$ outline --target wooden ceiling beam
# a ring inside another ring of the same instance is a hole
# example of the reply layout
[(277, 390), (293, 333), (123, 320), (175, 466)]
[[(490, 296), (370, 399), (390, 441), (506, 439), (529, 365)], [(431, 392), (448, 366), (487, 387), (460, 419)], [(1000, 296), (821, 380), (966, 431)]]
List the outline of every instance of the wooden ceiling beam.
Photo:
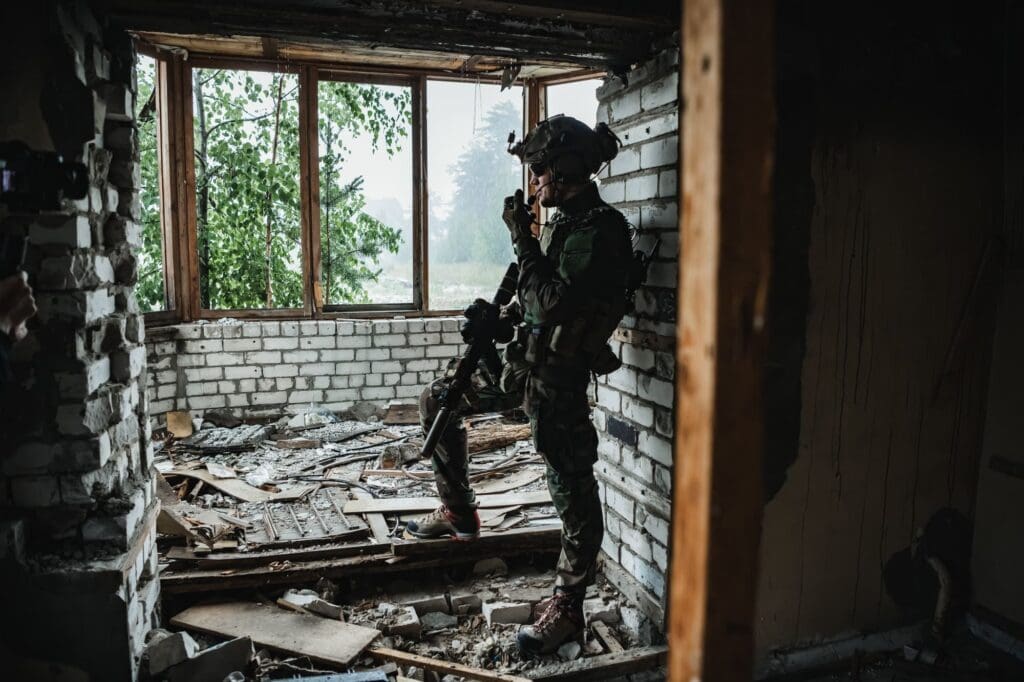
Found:
[(223, 36), (258, 36), (284, 41), (309, 42), (332, 45), (371, 46), (489, 56), (524, 62), (535, 60), (561, 61), (594, 68), (620, 70), (647, 57), (656, 43), (670, 35), (671, 25), (663, 25), (660, 32), (652, 28), (634, 28), (569, 21), (565, 19), (489, 13), (457, 6), (453, 0), (450, 7), (436, 3), (429, 5), (400, 0), (385, 5), (354, 0), (293, 0), (287, 4), (270, 0), (224, 0), (167, 2), (155, 0), (102, 0), (105, 15), (131, 30), (186, 34), (206, 33)]

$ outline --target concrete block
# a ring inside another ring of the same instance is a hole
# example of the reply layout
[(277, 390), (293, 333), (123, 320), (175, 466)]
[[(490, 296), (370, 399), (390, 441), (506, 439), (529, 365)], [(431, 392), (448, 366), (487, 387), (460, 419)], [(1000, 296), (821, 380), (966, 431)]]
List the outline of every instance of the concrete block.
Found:
[(387, 630), (388, 634), (414, 639), (419, 639), (422, 632), (422, 625), (416, 611), (411, 607), (402, 607), (393, 612), (393, 621), (387, 625)]
[(318, 352), (315, 350), (300, 350), (298, 351), (289, 351), (283, 353), (283, 361), (287, 363), (315, 363), (319, 358)]
[(450, 596), (451, 612), (462, 615), (470, 613), (479, 613), (483, 604), (481, 597), (475, 593), (467, 591), (462, 591), (458, 592), (453, 592)]
[(224, 679), (233, 672), (246, 670), (254, 655), (252, 640), (248, 637), (241, 637), (204, 650), (195, 656), (167, 670), (169, 682), (200, 682), (206, 680), (213, 682)]
[(483, 603), (482, 612), (489, 627), (498, 624), (522, 624), (529, 623), (532, 617), (532, 605), (527, 603), (495, 602)]
[(351, 349), (329, 349), (318, 351), (318, 360), (321, 362), (345, 362), (354, 360), (355, 352)]
[(449, 603), (447, 597), (443, 594), (413, 594), (403, 596), (400, 602), (401, 605), (414, 608), (418, 615), (422, 616), (427, 613), (433, 612), (450, 613)]
[(294, 364), (282, 364), (278, 365), (268, 365), (263, 368), (263, 375), (268, 378), (287, 377), (294, 377), (299, 375), (299, 367)]
[(169, 633), (165, 631), (157, 631), (146, 646), (145, 655), (148, 660), (148, 667), (151, 675), (155, 677), (161, 674), (169, 668), (193, 657), (199, 651), (199, 646), (188, 632)]
[(445, 612), (435, 611), (431, 611), (420, 615), (420, 619), (423, 630), (429, 632), (449, 628), (453, 628), (458, 626), (458, 618)]
[(300, 339), (300, 348), (305, 349), (329, 349), (336, 348), (337, 341), (335, 336), (305, 336)]
[(356, 350), (355, 357), (355, 361), (380, 361), (390, 359), (390, 350), (386, 348), (364, 348)]
[(300, 327), (298, 322), (281, 322), (281, 335), (285, 337), (297, 337), (300, 332)]
[(298, 338), (294, 337), (272, 337), (270, 338), (264, 338), (263, 345), (264, 350), (298, 350)]
[(677, 70), (668, 75), (644, 86), (639, 93), (642, 109), (646, 111), (675, 102), (679, 99), (679, 80)]

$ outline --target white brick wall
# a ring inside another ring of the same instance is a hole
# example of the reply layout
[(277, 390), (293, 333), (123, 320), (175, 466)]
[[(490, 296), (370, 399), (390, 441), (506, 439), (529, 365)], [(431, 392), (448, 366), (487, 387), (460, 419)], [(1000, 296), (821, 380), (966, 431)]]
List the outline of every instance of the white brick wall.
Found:
[(208, 409), (227, 408), (242, 416), (249, 411), (314, 403), (339, 411), (363, 400), (385, 403), (396, 398), (414, 402), (425, 384), (443, 372), (449, 359), (465, 351), (458, 332), (459, 319), (428, 319), (423, 320), (270, 322), (242, 321), (230, 324), (202, 323), (180, 325), (153, 331), (147, 341), (150, 414), (159, 423), (166, 411), (187, 410), (198, 414)]
[(599, 89), (598, 117), (616, 132), (625, 144), (602, 178), (601, 196), (618, 207), (640, 232), (639, 247), (648, 250), (661, 239), (645, 285), (638, 293), (635, 312), (624, 319), (621, 328), (649, 332), (657, 347), (646, 347), (612, 341), (624, 367), (599, 379), (594, 421), (600, 433), (598, 475), (605, 507), (604, 552), (664, 606), (671, 504), (675, 302), (678, 274), (677, 187), (678, 141), (678, 51), (667, 51), (629, 74), (628, 87), (613, 79)]

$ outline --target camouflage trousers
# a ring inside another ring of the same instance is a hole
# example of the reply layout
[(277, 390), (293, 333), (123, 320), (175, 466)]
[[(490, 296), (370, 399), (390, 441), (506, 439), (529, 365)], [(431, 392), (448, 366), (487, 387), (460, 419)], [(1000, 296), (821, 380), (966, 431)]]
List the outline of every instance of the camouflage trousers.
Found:
[[(457, 407), (435, 451), (432, 462), (439, 496), (447, 506), (457, 512), (475, 509), (475, 496), (468, 482), (468, 461), (467, 438), (463, 417), (475, 414), (513, 409), (521, 406), (529, 416), (536, 449), (545, 461), (547, 485), (555, 508), (562, 522), (561, 551), (557, 567), (556, 586), (569, 590), (581, 591), (594, 582), (597, 558), (603, 535), (603, 514), (593, 467), (597, 459), (597, 433), (591, 421), (586, 384), (572, 389), (554, 388), (533, 376), (527, 377), (523, 391), (503, 392), (484, 367), (480, 367), (473, 375), (471, 385)], [(451, 378), (455, 365), (454, 361), (445, 375), (425, 387), (420, 400), (420, 419), (426, 434), (439, 408), (437, 398)]]

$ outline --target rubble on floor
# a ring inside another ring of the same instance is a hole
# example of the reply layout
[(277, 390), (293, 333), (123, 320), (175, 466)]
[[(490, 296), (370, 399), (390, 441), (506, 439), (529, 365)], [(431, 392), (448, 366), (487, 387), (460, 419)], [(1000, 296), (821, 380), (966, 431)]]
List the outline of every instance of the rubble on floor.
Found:
[[(216, 414), (185, 438), (168, 437), (156, 458), (163, 509), (160, 516), (161, 584), (165, 596), (192, 605), (178, 611), (169, 623), (198, 637), (250, 638), (257, 649), (244, 679), (275, 679), (343, 670), (373, 680), (385, 675), (436, 682), (463, 679), (522, 680), (543, 673), (546, 665), (604, 665), (603, 656), (624, 656), (623, 650), (650, 642), (636, 642), (618, 614), (624, 599), (604, 579), (587, 594), (585, 638), (539, 660), (521, 660), (514, 639), (519, 626), (534, 621), (553, 587), (560, 528), (544, 479), (545, 465), (533, 448), (528, 424), (497, 414), (467, 420), (471, 479), (480, 504), (481, 538), (454, 548), (451, 540), (409, 540), (403, 537), (404, 523), (438, 505), (430, 462), (420, 460), (422, 433), (411, 406), (358, 405), (341, 416), (315, 408), (254, 425)], [(198, 666), (204, 653), (182, 639), (153, 644), (154, 679), (174, 678), (173, 670)], [(641, 649), (641, 669), (656, 666), (660, 650)], [(209, 603), (208, 593), (232, 590), (233, 602)], [(431, 575), (433, 583), (401, 577)], [(369, 578), (374, 586), (352, 587)], [(547, 557), (538, 569), (534, 557)], [(449, 577), (437, 583), (438, 570)], [(250, 596), (238, 602), (242, 589)]]

